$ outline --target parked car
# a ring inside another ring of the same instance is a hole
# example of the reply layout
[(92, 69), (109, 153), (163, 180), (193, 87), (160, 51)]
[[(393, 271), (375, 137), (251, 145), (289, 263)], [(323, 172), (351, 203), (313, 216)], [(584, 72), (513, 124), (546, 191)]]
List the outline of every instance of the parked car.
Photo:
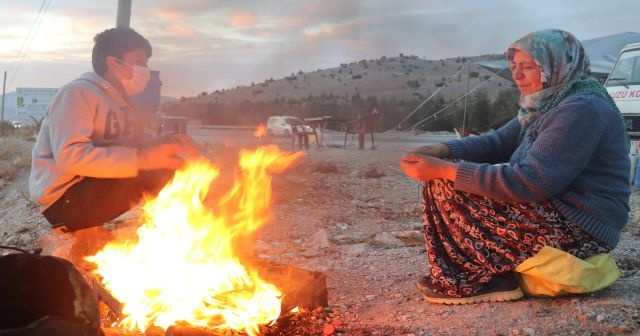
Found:
[(310, 126), (304, 124), (304, 123), (300, 118), (291, 116), (273, 116), (268, 118), (266, 128), (267, 126), (267, 133), (270, 135), (280, 135), (289, 136), (293, 133), (292, 126), (299, 125), (303, 125), (305, 132), (310, 133), (313, 131)]

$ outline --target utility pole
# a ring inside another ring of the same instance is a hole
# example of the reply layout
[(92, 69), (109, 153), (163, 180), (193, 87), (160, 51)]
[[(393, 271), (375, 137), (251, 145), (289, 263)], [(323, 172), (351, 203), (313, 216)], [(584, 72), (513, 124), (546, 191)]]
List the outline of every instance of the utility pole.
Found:
[[(5, 90), (7, 73), (5, 69), (4, 74), (3, 84), (2, 95), (2, 102), (0, 114), (0, 123), (4, 122), (4, 116), (5, 96)], [(1, 134), (0, 135), (4, 136), (4, 126), (1, 126), (0, 129)]]
[(118, 0), (117, 18), (116, 23), (116, 27), (130, 27), (131, 10), (132, 0)]

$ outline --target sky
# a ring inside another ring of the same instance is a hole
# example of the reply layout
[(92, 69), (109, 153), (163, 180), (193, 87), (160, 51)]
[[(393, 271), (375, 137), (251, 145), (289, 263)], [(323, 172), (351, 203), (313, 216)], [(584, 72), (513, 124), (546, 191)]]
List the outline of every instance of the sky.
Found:
[[(435, 60), (452, 57), (502, 53), (510, 43), (532, 31), (548, 28), (559, 28), (570, 32), (582, 40), (625, 32), (640, 32), (640, 0), (527, 0), (282, 0), (132, 0), (130, 26), (149, 40), (153, 48), (153, 55), (149, 62), (149, 68), (160, 71), (163, 95), (176, 97), (196, 95), (204, 91), (210, 92), (287, 76), (293, 72), (332, 68), (344, 63), (402, 54)], [(59, 87), (91, 69), (92, 38), (98, 33), (116, 25), (118, 0), (0, 0), (0, 72), (7, 71), (7, 92), (14, 91), (16, 87)]]

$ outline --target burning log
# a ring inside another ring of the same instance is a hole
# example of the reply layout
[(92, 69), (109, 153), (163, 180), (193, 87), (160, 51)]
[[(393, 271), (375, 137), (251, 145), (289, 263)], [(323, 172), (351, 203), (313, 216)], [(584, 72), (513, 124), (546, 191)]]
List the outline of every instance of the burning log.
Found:
[(202, 329), (186, 326), (170, 326), (167, 330), (163, 336), (216, 336), (214, 334)]
[[(305, 270), (294, 266), (282, 264), (272, 261), (259, 258), (254, 258), (246, 261), (252, 268), (256, 269), (262, 278), (278, 287), (284, 293), (281, 307), (283, 312), (287, 312), (296, 307), (304, 307), (309, 308), (324, 307), (328, 306), (328, 296), (326, 282), (326, 276), (323, 272)], [(99, 300), (106, 304), (109, 308), (116, 316), (121, 317), (122, 309), (122, 304), (107, 291), (98, 280), (94, 279), (92, 283), (93, 289)]]
[(109, 291), (102, 286), (98, 279), (94, 278), (91, 284), (93, 290), (96, 295), (98, 300), (103, 303), (119, 318), (121, 317), (122, 309), (122, 305), (117, 299), (113, 297)]
[(295, 307), (308, 307), (312, 308), (328, 306), (328, 296), (326, 282), (326, 275), (318, 271), (309, 271), (289, 265), (281, 264), (273, 261), (257, 258), (247, 261), (253, 268), (257, 269), (260, 276), (267, 281), (277, 286), (284, 294), (282, 305), (282, 311), (285, 312), (290, 310)]
[[(328, 297), (325, 274), (318, 271), (309, 271), (297, 267), (259, 258), (253, 258), (245, 262), (251, 267), (256, 270), (263, 279), (272, 283), (282, 291), (283, 297), (281, 308), (284, 313), (280, 318), (287, 318), (289, 312), (296, 307), (315, 308), (328, 306)], [(144, 335), (163, 336), (212, 336), (216, 334), (202, 328), (186, 325), (172, 325), (163, 333), (156, 328), (151, 332), (147, 331)], [(92, 286), (99, 300), (105, 304), (117, 318), (122, 318), (122, 304), (105, 289), (98, 280), (94, 279)]]

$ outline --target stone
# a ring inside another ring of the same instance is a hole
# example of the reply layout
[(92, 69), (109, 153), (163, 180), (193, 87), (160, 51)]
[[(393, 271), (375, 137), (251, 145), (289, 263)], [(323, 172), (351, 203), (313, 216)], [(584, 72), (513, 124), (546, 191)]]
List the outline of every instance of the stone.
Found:
[(331, 240), (334, 243), (339, 245), (363, 243), (367, 238), (362, 235), (354, 234), (350, 235), (337, 235), (332, 237)]
[(314, 247), (310, 248), (309, 248), (302, 252), (302, 256), (306, 258), (312, 258), (317, 257), (323, 254), (324, 252), (322, 249)]
[(321, 173), (338, 173), (338, 169), (337, 166), (332, 163), (326, 162), (319, 162), (315, 167), (315, 171)]
[(363, 170), (355, 171), (350, 175), (354, 175), (361, 178), (378, 178), (386, 176), (386, 174), (378, 169), (377, 167), (372, 165)]
[(19, 238), (17, 235), (12, 235), (14, 236), (11, 236), (5, 240), (4, 245), (10, 246), (13, 247), (17, 247), (20, 239)]
[(340, 231), (344, 231), (343, 232), (348, 230), (349, 226), (347, 223), (338, 222), (337, 224), (336, 222), (336, 226)]
[(306, 247), (321, 248), (327, 248), (331, 246), (331, 242), (329, 240), (329, 234), (327, 230), (325, 229), (321, 229), (314, 235), (304, 244)]
[(347, 255), (351, 257), (356, 257), (365, 253), (368, 249), (369, 248), (367, 244), (362, 243), (360, 244), (356, 244), (344, 245), (340, 246), (340, 252)]
[(382, 232), (377, 234), (376, 234), (374, 238), (373, 237), (372, 245), (374, 245), (384, 247), (400, 247), (405, 246), (404, 242), (388, 232)]
[(391, 234), (404, 242), (405, 246), (419, 246), (424, 245), (424, 237), (422, 232), (417, 230), (404, 230), (400, 231), (392, 231)]

